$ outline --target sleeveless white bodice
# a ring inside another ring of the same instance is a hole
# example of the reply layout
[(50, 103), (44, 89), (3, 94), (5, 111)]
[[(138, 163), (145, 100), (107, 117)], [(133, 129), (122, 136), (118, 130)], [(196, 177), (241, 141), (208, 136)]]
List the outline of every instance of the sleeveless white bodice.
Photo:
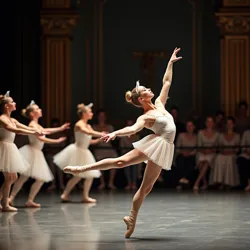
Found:
[(75, 132), (75, 142), (76, 146), (81, 148), (84, 149), (88, 149), (92, 136), (86, 134), (79, 131)]
[(40, 141), (37, 137), (38, 136), (30, 135), (28, 136), (29, 140), (29, 144), (30, 146), (39, 150), (42, 150), (44, 145), (44, 142)]
[(176, 127), (172, 116), (168, 111), (166, 115), (161, 115), (157, 116), (151, 115), (155, 117), (155, 121), (152, 127), (148, 128), (151, 130), (157, 135), (160, 136), (166, 140), (170, 143), (173, 143), (175, 138), (176, 131)]
[(15, 133), (11, 132), (6, 129), (2, 127), (0, 127), (0, 141), (6, 142), (13, 143), (15, 139)]

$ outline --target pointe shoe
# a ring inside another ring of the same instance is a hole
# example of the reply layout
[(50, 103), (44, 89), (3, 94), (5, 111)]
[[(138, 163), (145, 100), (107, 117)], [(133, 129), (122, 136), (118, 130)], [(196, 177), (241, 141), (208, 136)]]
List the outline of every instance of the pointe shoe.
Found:
[(40, 204), (36, 203), (33, 201), (27, 201), (25, 204), (26, 207), (29, 208), (39, 208), (42, 206)]
[(84, 203), (96, 203), (97, 201), (98, 200), (88, 197), (87, 198), (83, 198), (81, 202)]
[(249, 192), (250, 190), (250, 185), (248, 185), (244, 190), (247, 192)]
[(0, 203), (0, 211), (2, 211), (2, 205)]
[(83, 167), (75, 166), (68, 166), (63, 169), (63, 170), (65, 173), (76, 174), (84, 172)]
[(125, 234), (125, 238), (131, 238), (129, 237), (133, 234), (135, 227), (136, 221), (129, 216), (125, 216), (123, 219), (125, 223), (127, 226), (127, 230)]
[(193, 186), (193, 190), (196, 191), (200, 190), (199, 189), (199, 186), (195, 186), (197, 185)]
[(2, 210), (0, 211), (5, 212), (17, 212), (18, 210), (18, 209), (9, 205), (7, 206), (2, 206)]

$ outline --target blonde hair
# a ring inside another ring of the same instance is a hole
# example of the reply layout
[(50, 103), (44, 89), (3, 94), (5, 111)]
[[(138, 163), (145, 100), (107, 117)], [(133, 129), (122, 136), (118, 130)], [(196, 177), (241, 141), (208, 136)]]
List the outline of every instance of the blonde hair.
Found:
[(87, 107), (82, 103), (80, 104), (78, 104), (77, 107), (77, 114), (81, 119), (83, 112), (84, 114), (87, 110)]
[(137, 92), (136, 88), (135, 88), (131, 91), (127, 91), (125, 95), (125, 98), (127, 102), (132, 104), (137, 107), (141, 107), (141, 105), (138, 99), (140, 96), (140, 92)]
[(9, 102), (9, 96), (4, 95), (0, 95), (0, 113), (3, 113), (4, 112), (4, 108), (5, 104), (8, 104)]
[(30, 114), (34, 109), (34, 107), (33, 107), (35, 104), (30, 105), (30, 103), (26, 108), (22, 109), (21, 112), (22, 116), (23, 116), (29, 119), (31, 118), (30, 115)]

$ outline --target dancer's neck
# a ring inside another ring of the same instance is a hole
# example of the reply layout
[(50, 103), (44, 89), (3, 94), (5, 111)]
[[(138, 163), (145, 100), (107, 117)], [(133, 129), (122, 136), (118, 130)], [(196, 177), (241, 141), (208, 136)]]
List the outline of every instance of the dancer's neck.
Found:
[(38, 118), (34, 118), (36, 117), (32, 118), (32, 121), (38, 124)]
[(151, 102), (149, 103), (144, 104), (143, 108), (145, 113), (151, 110), (156, 110), (156, 109), (155, 105)]

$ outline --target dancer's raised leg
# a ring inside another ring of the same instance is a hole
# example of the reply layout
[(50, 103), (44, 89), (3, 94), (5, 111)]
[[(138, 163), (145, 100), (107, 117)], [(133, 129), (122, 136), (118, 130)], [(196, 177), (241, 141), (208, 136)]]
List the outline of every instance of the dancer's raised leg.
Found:
[(129, 238), (132, 234), (135, 228), (136, 221), (137, 215), (142, 204), (146, 196), (149, 194), (153, 187), (161, 172), (162, 168), (158, 166), (150, 160), (147, 165), (144, 173), (143, 180), (140, 187), (134, 196), (132, 204), (131, 212), (129, 216), (124, 217), (124, 222), (125, 222), (127, 226), (127, 230), (125, 236), (127, 238)]
[(64, 168), (64, 172), (74, 174), (82, 173), (87, 171), (96, 170), (108, 170), (114, 168), (124, 168), (124, 167), (140, 163), (148, 159), (147, 158), (147, 157), (137, 149), (132, 150), (126, 154), (120, 157), (114, 158), (110, 158), (104, 159), (95, 163), (84, 166), (68, 166)]

